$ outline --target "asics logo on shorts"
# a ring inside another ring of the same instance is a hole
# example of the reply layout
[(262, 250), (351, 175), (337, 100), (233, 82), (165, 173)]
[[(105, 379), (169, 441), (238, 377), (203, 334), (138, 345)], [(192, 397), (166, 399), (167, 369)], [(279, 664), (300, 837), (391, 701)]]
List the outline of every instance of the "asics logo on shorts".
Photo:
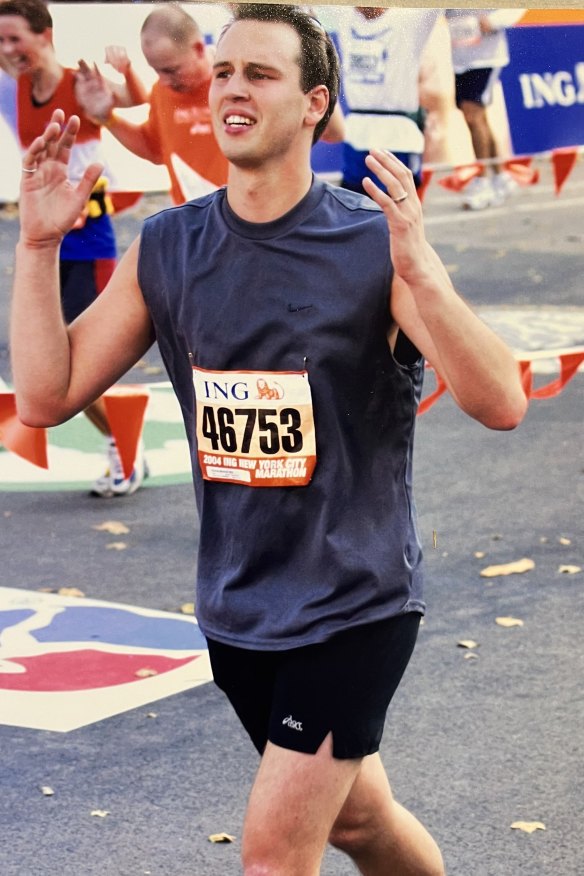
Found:
[(291, 715), (283, 719), (282, 724), (287, 726), (291, 729), (296, 730), (302, 732), (303, 730), (302, 723), (299, 721), (293, 719)]

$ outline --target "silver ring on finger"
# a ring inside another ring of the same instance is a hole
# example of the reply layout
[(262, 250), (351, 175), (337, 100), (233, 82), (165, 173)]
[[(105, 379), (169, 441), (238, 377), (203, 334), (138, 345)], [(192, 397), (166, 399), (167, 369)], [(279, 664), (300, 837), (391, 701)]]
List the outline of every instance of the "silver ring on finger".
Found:
[(404, 201), (408, 198), (408, 194), (406, 191), (404, 194), (397, 198), (393, 198), (392, 196), (391, 200), (395, 203), (400, 203)]
[(36, 172), (38, 169), (38, 165), (33, 168), (28, 168), (23, 165), (21, 166), (22, 172), (23, 172), (31, 174)]

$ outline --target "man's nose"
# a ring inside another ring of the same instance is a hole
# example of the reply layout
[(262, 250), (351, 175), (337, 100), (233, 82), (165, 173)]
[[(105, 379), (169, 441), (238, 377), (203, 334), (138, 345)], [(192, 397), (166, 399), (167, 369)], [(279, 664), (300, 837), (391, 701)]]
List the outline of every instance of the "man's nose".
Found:
[(247, 79), (243, 72), (234, 71), (229, 78), (226, 92), (229, 97), (233, 99), (245, 99), (249, 97), (249, 88)]

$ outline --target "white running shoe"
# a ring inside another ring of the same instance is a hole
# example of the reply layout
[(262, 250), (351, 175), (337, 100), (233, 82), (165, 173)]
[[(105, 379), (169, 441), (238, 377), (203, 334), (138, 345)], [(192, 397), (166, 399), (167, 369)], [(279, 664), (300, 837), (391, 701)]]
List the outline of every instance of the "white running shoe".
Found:
[(91, 490), (91, 495), (108, 498), (131, 495), (139, 489), (145, 479), (150, 473), (144, 455), (143, 441), (139, 443), (134, 467), (130, 476), (125, 478), (119, 453), (114, 439), (110, 437), (107, 441), (107, 453), (108, 465), (105, 473), (93, 483)]
[(502, 172), (495, 174), (493, 178), (493, 187), (502, 202), (514, 194), (518, 190), (519, 185), (515, 179), (506, 171), (502, 171)]
[(477, 176), (471, 180), (464, 190), (462, 204), (463, 209), (473, 210), (473, 211), (485, 209), (491, 206), (495, 206), (503, 202), (487, 176)]

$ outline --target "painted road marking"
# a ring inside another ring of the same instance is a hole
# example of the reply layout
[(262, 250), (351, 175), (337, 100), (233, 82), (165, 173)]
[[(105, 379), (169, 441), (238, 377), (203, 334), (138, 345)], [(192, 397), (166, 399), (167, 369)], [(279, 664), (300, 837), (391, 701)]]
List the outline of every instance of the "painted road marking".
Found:
[(0, 723), (27, 728), (67, 732), (209, 682), (212, 678), (206, 642), (195, 620), (191, 617), (121, 604), (0, 587)]

